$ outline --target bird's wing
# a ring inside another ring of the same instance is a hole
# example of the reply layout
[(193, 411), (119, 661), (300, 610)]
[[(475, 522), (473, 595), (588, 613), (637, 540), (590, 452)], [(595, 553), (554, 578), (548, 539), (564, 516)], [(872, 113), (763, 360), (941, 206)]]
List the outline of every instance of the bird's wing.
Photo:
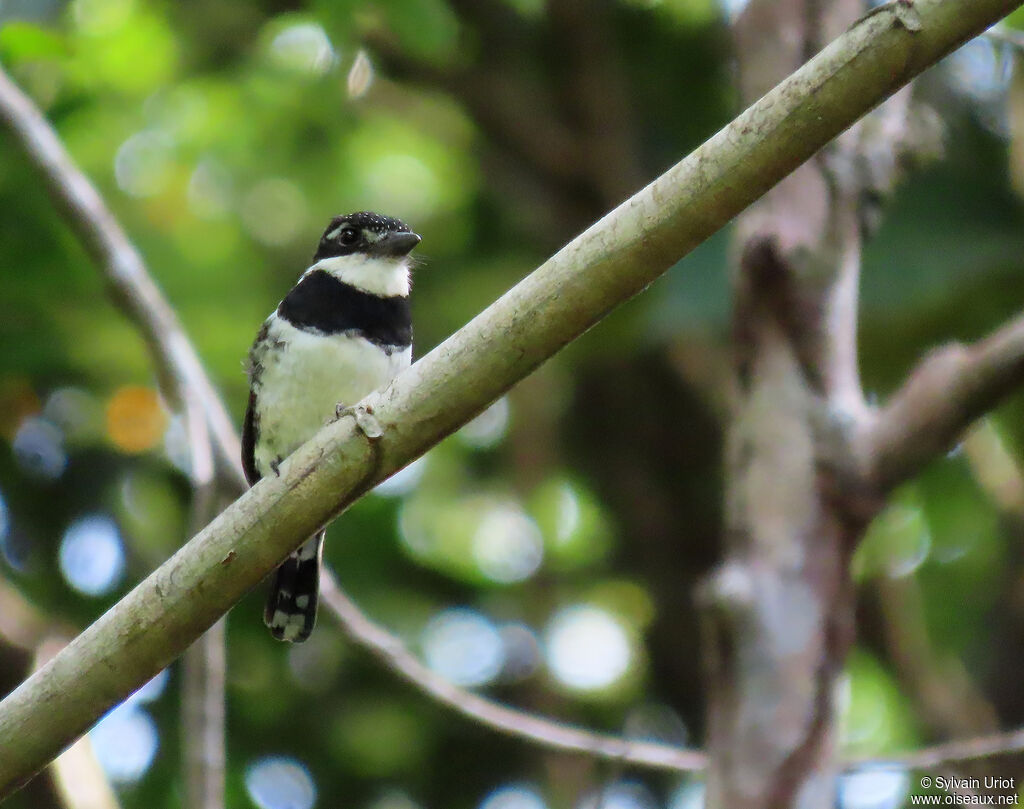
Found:
[(254, 485), (261, 477), (255, 466), (255, 455), (256, 427), (255, 422), (256, 400), (255, 391), (251, 390), (243, 427), (241, 460), (246, 478), (250, 486)]

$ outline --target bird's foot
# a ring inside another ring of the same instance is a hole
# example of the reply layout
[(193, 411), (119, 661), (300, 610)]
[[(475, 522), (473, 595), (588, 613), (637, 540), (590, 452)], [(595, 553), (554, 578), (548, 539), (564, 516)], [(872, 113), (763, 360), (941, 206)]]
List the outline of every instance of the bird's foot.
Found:
[(275, 476), (280, 477), (280, 470), (279, 466), (281, 461), (275, 459), (270, 462), (270, 467), (273, 472)]
[(383, 435), (383, 429), (373, 414), (372, 406), (357, 405), (353, 406), (346, 406), (339, 403), (336, 407), (335, 415), (338, 420), (347, 416), (352, 416), (358, 429), (371, 441), (379, 440)]

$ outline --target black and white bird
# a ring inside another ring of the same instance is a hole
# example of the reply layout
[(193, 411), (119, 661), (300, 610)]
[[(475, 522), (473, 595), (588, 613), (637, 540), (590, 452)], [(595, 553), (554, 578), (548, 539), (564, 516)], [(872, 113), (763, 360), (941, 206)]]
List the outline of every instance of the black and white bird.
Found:
[[(421, 240), (402, 221), (363, 211), (333, 218), (322, 237), (312, 264), (261, 327), (249, 355), (250, 394), (242, 438), (243, 469), (251, 486), (262, 477), (277, 473), (278, 464), (334, 417), (338, 408), (352, 405), (384, 385), (410, 364), (412, 335), (410, 309), (410, 252)], [(274, 575), (264, 619), (275, 638), (298, 643), (308, 638), (315, 624), (324, 533), (322, 529), (287, 558)]]

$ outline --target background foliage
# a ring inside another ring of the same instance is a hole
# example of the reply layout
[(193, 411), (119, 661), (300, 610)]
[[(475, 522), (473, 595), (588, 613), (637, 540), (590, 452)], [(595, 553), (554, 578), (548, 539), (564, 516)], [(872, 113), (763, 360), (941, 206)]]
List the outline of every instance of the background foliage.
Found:
[[(0, 3), (0, 59), (35, 98), (136, 240), (240, 422), (248, 392), (241, 361), (262, 320), (304, 269), (323, 225), (336, 213), (366, 208), (401, 217), (423, 236), (414, 297), (417, 354), (429, 350), (575, 233), (707, 137), (734, 114), (727, 9), (710, 0), (362, 0), (291, 2), (112, 0), (9, 0)], [(719, 424), (728, 380), (728, 233), (717, 236), (473, 423), (341, 518), (331, 529), (327, 558), (356, 599), (450, 677), (514, 703), (606, 729), (693, 745), (702, 741), (702, 704), (694, 585), (714, 562), (719, 528)], [(12, 141), (4, 140), (0, 162), (0, 576), (53, 619), (84, 627), (184, 540), (187, 509), (182, 427), (164, 412), (142, 342), (105, 298), (100, 280)], [(228, 639), (228, 806), (300, 807), (314, 785), (319, 807), (523, 809), (597, 805), (593, 791), (610, 782), (603, 809), (699, 806), (699, 785), (673, 777), (614, 771), (578, 758), (544, 753), (454, 719), (349, 647), (326, 615), (310, 643), (293, 649), (273, 642), (260, 622), (260, 593), (231, 612)], [(861, 606), (860, 645), (849, 666), (845, 740), (852, 752), (883, 755), (951, 734), (1024, 724), (1019, 672), (1024, 668), (1023, 490), (1024, 402), (1018, 395), (969, 444), (932, 467), (878, 520), (856, 561)], [(921, 79), (917, 91), (943, 130), (943, 156), (914, 170), (886, 209), (865, 261), (861, 355), (867, 390), (883, 396), (930, 345), (978, 337), (1018, 310), (1024, 288), (1024, 87), (1008, 45), (982, 38)], [(180, 806), (178, 670), (102, 722), (92, 739), (127, 808)], [(25, 661), (0, 642), (0, 688), (7, 691), (25, 675)], [(41, 806), (28, 791), (10, 801), (12, 809)], [(858, 806), (901, 806), (898, 788), (886, 800)]]

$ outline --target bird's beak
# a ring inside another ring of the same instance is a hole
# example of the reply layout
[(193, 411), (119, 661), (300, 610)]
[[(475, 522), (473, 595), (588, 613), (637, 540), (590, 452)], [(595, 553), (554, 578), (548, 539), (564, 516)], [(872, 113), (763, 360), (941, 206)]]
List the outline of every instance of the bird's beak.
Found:
[(396, 231), (388, 233), (371, 245), (369, 252), (374, 255), (398, 258), (407, 255), (421, 240), (420, 236), (412, 232)]

